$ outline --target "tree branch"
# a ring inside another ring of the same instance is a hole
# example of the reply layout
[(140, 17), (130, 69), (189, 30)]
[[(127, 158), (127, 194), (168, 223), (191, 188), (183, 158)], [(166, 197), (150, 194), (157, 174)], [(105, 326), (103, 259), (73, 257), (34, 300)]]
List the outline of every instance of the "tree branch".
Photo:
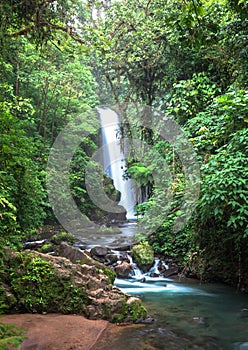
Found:
[(30, 32), (40, 27), (46, 27), (50, 28), (54, 30), (57, 30), (65, 32), (68, 35), (75, 41), (81, 43), (79, 44), (84, 44), (84, 41), (82, 40), (74, 33), (73, 32), (71, 27), (65, 27), (47, 22), (40, 22), (38, 26), (34, 24), (35, 25), (31, 25), (14, 33), (9, 36), (14, 37), (16, 37), (24, 35), (26, 35)]

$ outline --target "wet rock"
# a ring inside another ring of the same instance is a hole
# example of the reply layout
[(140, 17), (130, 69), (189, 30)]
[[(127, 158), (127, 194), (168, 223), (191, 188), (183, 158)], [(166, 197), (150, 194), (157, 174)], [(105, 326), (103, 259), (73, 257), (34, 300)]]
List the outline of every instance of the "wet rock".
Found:
[(116, 263), (117, 263), (118, 259), (118, 256), (115, 254), (107, 254), (105, 258), (106, 258), (106, 264), (108, 265), (112, 265)]
[(137, 281), (142, 283), (146, 282), (146, 278), (144, 277), (142, 278), (137, 280)]
[(150, 272), (150, 277), (155, 277), (153, 278), (158, 277), (161, 276), (157, 273), (152, 272), (151, 274)]
[(108, 248), (99, 246), (95, 246), (97, 247), (92, 248), (90, 252), (91, 256), (94, 257), (94, 256), (101, 257), (105, 257), (108, 253)]
[(127, 263), (128, 262), (124, 262), (120, 264), (115, 267), (115, 271), (118, 277), (123, 278), (128, 278), (132, 271), (132, 267), (131, 264)]
[(135, 323), (150, 324), (154, 323), (155, 322), (154, 318), (153, 318), (149, 316), (147, 316), (147, 317), (143, 319), (139, 319), (135, 321)]
[(119, 256), (119, 260), (122, 262), (126, 262), (130, 263), (130, 258), (128, 256), (127, 252), (125, 252)]
[(163, 275), (166, 279), (167, 278), (171, 276), (176, 275), (180, 272), (179, 271), (178, 267), (170, 267), (172, 268), (168, 267), (170, 268), (168, 269), (163, 272)]
[(141, 243), (133, 247), (132, 252), (132, 256), (138, 267), (144, 272), (148, 272), (150, 268), (154, 265), (154, 251), (152, 247), (150, 246), (148, 242), (141, 242)]
[(206, 327), (210, 326), (209, 325), (206, 318), (200, 317), (193, 317), (192, 320), (192, 322), (197, 324), (202, 325)]

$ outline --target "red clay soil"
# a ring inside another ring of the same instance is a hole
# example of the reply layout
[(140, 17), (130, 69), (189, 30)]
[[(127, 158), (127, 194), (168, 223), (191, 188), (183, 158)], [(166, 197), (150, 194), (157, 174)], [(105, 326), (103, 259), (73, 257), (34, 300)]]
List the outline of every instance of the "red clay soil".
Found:
[(17, 350), (88, 350), (92, 349), (105, 329), (109, 326), (109, 322), (101, 320), (89, 320), (82, 316), (74, 315), (48, 314), (46, 315), (36, 314), (17, 314), (13, 315), (0, 315), (0, 321), (9, 324), (15, 324), (18, 328), (22, 328), (27, 331), (26, 335), (28, 338), (24, 340), (22, 344)]

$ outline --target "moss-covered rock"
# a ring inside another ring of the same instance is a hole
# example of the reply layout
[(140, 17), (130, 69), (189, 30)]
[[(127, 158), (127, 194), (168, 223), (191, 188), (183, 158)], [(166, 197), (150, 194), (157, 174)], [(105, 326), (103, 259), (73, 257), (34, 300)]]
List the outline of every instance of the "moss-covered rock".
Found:
[(72, 273), (61, 273), (59, 269), (42, 255), (36, 252), (26, 252), (12, 253), (8, 260), (8, 274), (5, 282), (9, 282), (9, 291), (12, 295), (12, 299), (15, 300), (15, 304), (10, 305), (10, 311), (23, 312), (39, 312), (37, 313), (48, 312), (77, 313), (84, 313), (89, 300), (85, 286), (78, 286), (74, 278)]
[(39, 251), (42, 253), (48, 253), (53, 251), (53, 245), (50, 243), (46, 243), (42, 245), (40, 249), (39, 247)]
[(81, 314), (91, 319), (105, 319), (111, 321), (134, 321), (141, 317), (145, 317), (146, 311), (139, 300), (126, 295), (116, 287), (112, 285), (115, 275), (114, 273), (103, 265), (104, 269), (91, 265), (73, 263), (64, 257), (54, 256), (33, 251), (15, 252), (7, 249), (3, 259), (3, 273), (1, 273), (0, 298), (5, 303), (4, 312), (32, 312), (43, 313), (56, 312)]
[(154, 262), (154, 251), (147, 241), (144, 241), (134, 246), (132, 250), (132, 256), (134, 260), (140, 269), (144, 272), (146, 272), (153, 266)]
[(53, 235), (50, 240), (52, 243), (57, 245), (62, 243), (63, 242), (67, 242), (68, 244), (72, 244), (76, 242), (76, 238), (75, 237), (72, 233), (63, 231), (61, 232), (59, 232)]
[(102, 269), (102, 271), (105, 275), (109, 277), (111, 284), (113, 284), (115, 280), (116, 276), (116, 273), (112, 270), (111, 269), (106, 267), (107, 268)]

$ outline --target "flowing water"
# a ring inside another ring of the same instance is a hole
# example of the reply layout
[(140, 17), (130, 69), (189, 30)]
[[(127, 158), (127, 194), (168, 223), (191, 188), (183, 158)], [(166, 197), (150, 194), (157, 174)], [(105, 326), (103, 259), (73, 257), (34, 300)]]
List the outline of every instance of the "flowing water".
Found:
[[(154, 278), (142, 274), (134, 264), (134, 276), (126, 280), (116, 279), (115, 284), (128, 294), (140, 297), (144, 305), (155, 322), (149, 324), (118, 327), (118, 331), (109, 330), (97, 343), (95, 350), (152, 350), (157, 349), (178, 350), (195, 349), (212, 350), (216, 349), (229, 350), (248, 350), (248, 296), (240, 293), (236, 293), (234, 289), (225, 285), (215, 284), (201, 284), (196, 281), (166, 279), (162, 277)], [(102, 129), (103, 153), (102, 165), (107, 174), (113, 179), (115, 187), (121, 192), (121, 203), (126, 209), (128, 218), (134, 218), (134, 207), (137, 197), (130, 181), (123, 179), (123, 172), (125, 168), (125, 157), (118, 140), (118, 117), (115, 112), (107, 108), (98, 108)], [(120, 241), (123, 246), (130, 241), (135, 231), (135, 222), (130, 222), (121, 228), (123, 232), (118, 236), (116, 246)], [(156, 263), (152, 272), (156, 272)]]
[[(169, 350), (200, 349), (211, 350), (217, 349), (228, 350), (244, 350), (248, 349), (248, 296), (242, 293), (238, 293), (232, 288), (228, 286), (219, 284), (200, 284), (199, 281), (190, 280), (184, 281), (169, 279), (159, 277), (153, 278), (148, 275), (142, 275), (140, 271), (135, 267), (135, 275), (126, 280), (120, 279), (116, 279), (115, 284), (119, 287), (126, 293), (140, 298), (154, 320), (153, 324), (126, 326), (128, 327), (120, 327), (117, 334), (106, 334), (98, 345), (98, 350), (104, 350), (108, 349), (121, 350), (127, 349), (138, 350), (166, 349)], [(140, 282), (141, 277), (145, 277), (145, 282)]]
[(139, 295), (142, 299), (149, 312), (156, 320), (154, 325), (148, 327), (148, 331), (157, 327), (157, 337), (163, 345), (163, 330), (169, 329), (178, 334), (184, 335), (192, 339), (192, 344), (207, 348), (211, 348), (208, 343), (211, 343), (212, 348), (221, 349), (248, 349), (248, 344), (238, 344), (248, 342), (248, 317), (246, 309), (248, 306), (248, 296), (241, 294), (236, 294), (232, 288), (226, 286), (214, 284), (203, 284), (179, 282), (171, 280), (160, 279), (154, 279), (150, 278), (145, 283), (124, 281), (116, 281), (116, 284), (125, 292), (129, 294)]

